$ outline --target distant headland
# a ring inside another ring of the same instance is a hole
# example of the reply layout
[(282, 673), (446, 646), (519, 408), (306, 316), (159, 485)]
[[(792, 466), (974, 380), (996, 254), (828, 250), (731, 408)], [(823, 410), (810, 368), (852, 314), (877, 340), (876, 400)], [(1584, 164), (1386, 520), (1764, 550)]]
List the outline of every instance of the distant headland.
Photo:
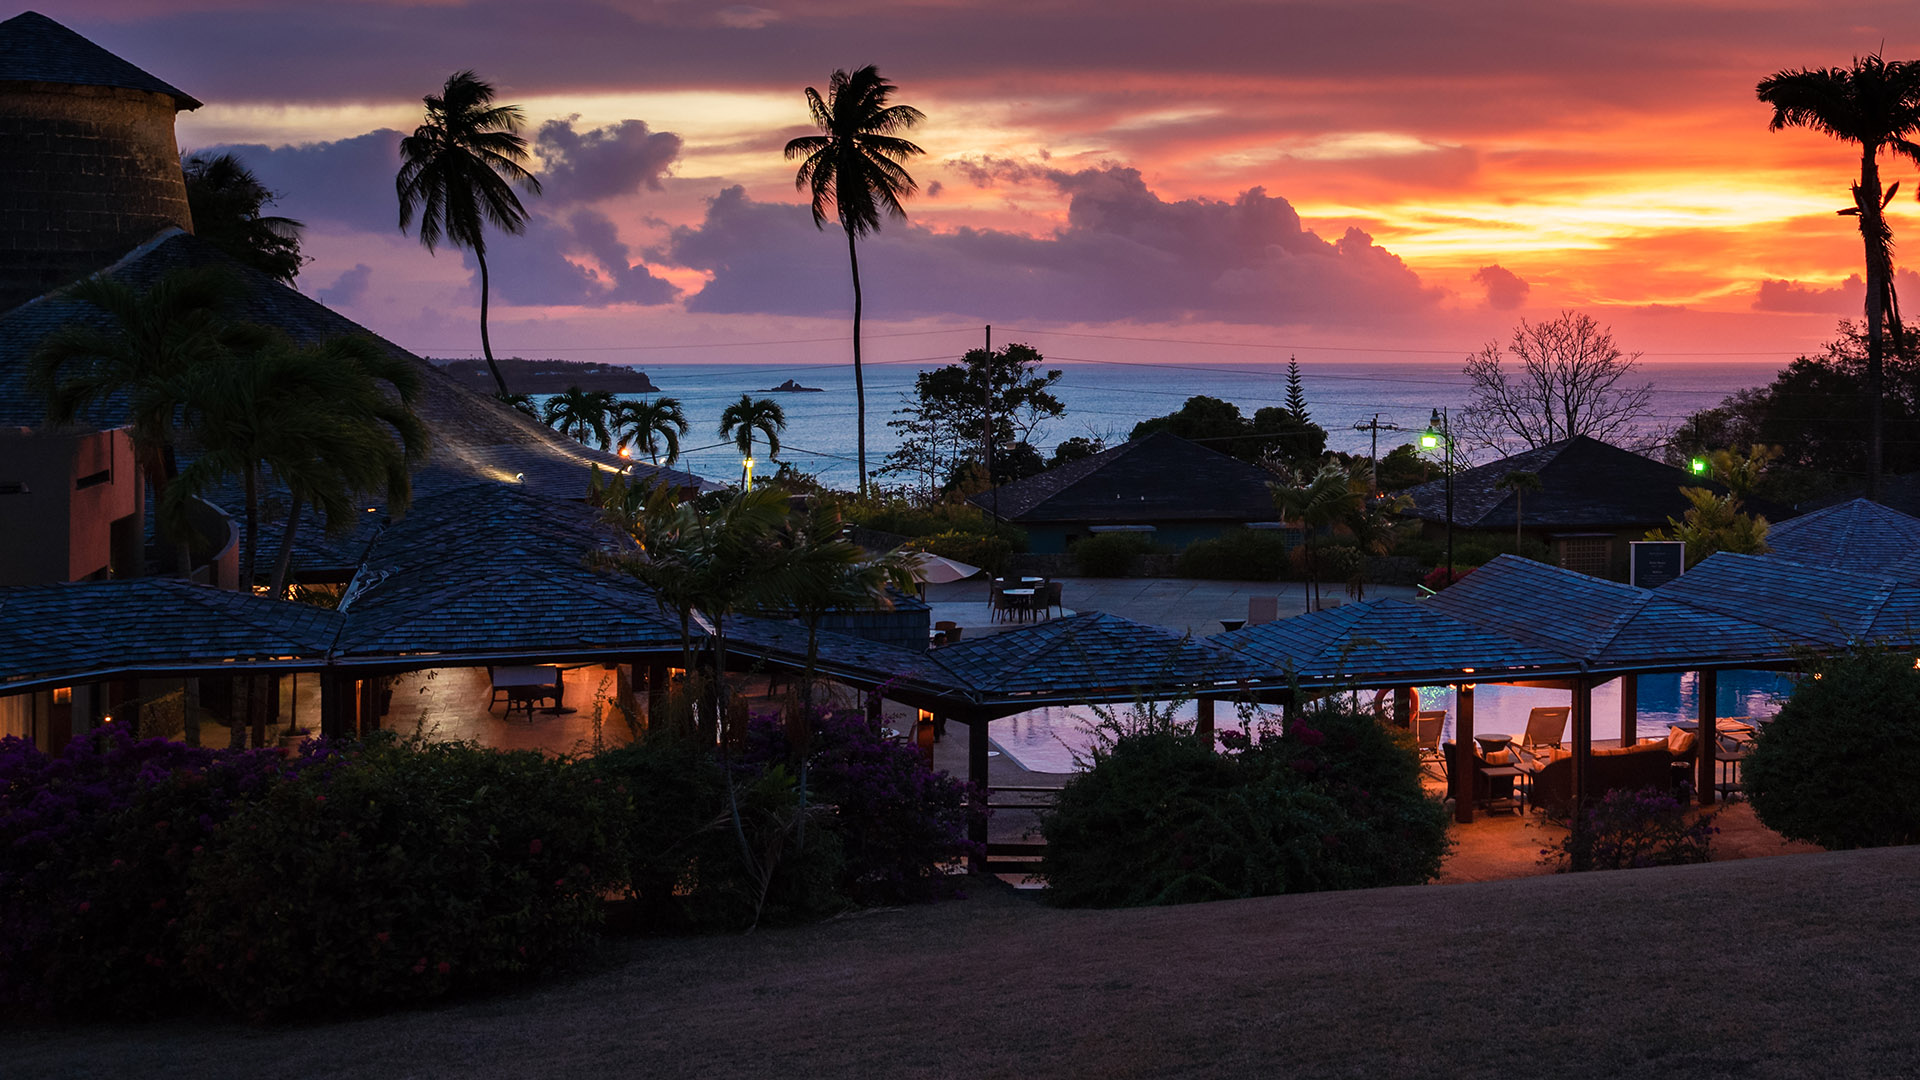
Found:
[(760, 392), (773, 393), (824, 392), (822, 388), (804, 386), (790, 378), (779, 385)]
[[(530, 360), (514, 357), (497, 359), (502, 375), (513, 392), (540, 395), (557, 394), (576, 386), (586, 390), (603, 390), (618, 393), (657, 393), (660, 389), (652, 383), (644, 371), (622, 365), (552, 360)], [(495, 391), (493, 379), (484, 359), (431, 360), (463, 384), (487, 393)]]

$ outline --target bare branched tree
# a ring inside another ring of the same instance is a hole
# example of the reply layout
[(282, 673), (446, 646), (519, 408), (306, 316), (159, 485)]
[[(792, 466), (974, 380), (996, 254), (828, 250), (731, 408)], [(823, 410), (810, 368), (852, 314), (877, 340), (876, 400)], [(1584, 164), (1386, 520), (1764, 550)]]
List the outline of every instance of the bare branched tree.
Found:
[(1503, 455), (1581, 435), (1616, 443), (1644, 437), (1637, 422), (1650, 411), (1652, 384), (1631, 382), (1640, 353), (1624, 354), (1615, 344), (1609, 330), (1584, 313), (1565, 311), (1558, 318), (1538, 323), (1520, 322), (1504, 350), (1494, 341), (1467, 359), (1464, 370), (1471, 381), (1472, 397), (1459, 419), (1459, 435), (1470, 451), (1484, 450)]

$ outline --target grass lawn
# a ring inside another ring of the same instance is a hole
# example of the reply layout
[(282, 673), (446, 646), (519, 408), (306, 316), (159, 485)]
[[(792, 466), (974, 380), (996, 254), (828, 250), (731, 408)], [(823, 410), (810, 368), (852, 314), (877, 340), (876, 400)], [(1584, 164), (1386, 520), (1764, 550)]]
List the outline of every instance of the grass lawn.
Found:
[(261, 1029), (197, 1022), (7, 1032), (3, 1074), (10, 1078), (99, 1076), (272, 1077), (776, 1076), (787, 1077), (1502, 1077), (1891, 1077), (1920, 1075), (1920, 1027), (1913, 1019), (1920, 958), (1920, 848), (1753, 859), (1692, 867), (1290, 897), (1150, 910), (1058, 911), (999, 886), (979, 885), (965, 901), (856, 915), (812, 927), (716, 938), (616, 941), (597, 970), (530, 991), (349, 1023)]

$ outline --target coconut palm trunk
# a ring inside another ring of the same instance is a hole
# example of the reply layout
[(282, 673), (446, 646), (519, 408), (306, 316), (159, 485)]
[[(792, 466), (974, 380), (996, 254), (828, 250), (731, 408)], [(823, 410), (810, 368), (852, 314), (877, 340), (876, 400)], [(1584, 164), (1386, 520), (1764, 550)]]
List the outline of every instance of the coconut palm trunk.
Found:
[(857, 452), (859, 492), (864, 496), (868, 490), (868, 477), (866, 443), (866, 418), (861, 343), (861, 330), (863, 298), (858, 265), (856, 235), (854, 229), (848, 226), (847, 231), (854, 300), (853, 313), (853, 368), (855, 380), (857, 421)]
[(294, 540), (299, 524), (302, 503), (296, 498), (291, 502), (286, 523), (283, 529), (281, 547), (276, 559), (275, 567), (269, 585), (270, 595), (279, 598), (283, 597), (290, 569)]
[(1869, 146), (1862, 154), (1861, 181), (1855, 192), (1866, 259), (1866, 309), (1868, 340), (1865, 392), (1868, 399), (1867, 499), (1876, 500), (1881, 496), (1884, 428), (1883, 395), (1883, 341), (1888, 241), (1881, 208), (1881, 188), (1877, 170), (1877, 146)]
[(476, 244), (474, 251), (480, 276), (481, 291), (479, 317), (484, 359), (496, 383), (500, 397), (505, 398), (510, 395), (507, 385), (491, 350), (488, 319), (490, 286), (488, 266), (485, 257), (483, 244)]

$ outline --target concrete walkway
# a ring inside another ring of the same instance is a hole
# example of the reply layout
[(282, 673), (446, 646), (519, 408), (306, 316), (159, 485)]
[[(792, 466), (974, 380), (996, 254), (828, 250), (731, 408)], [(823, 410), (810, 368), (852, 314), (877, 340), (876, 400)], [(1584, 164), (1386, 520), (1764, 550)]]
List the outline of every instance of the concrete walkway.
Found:
[[(1280, 618), (1305, 612), (1306, 586), (1302, 583), (1129, 578), (1125, 579), (1062, 578), (1064, 605), (1069, 612), (1098, 611), (1200, 637), (1222, 632), (1221, 620), (1247, 618), (1249, 600), (1256, 596), (1276, 596)], [(933, 610), (933, 620), (953, 620), (969, 635), (998, 632), (1020, 624), (993, 622), (987, 602), (987, 584), (983, 578), (928, 586), (925, 595)], [(1412, 598), (1415, 591), (1412, 587), (1368, 586), (1367, 599), (1386, 597)], [(1322, 585), (1320, 592), (1323, 607), (1351, 601), (1342, 585)]]

